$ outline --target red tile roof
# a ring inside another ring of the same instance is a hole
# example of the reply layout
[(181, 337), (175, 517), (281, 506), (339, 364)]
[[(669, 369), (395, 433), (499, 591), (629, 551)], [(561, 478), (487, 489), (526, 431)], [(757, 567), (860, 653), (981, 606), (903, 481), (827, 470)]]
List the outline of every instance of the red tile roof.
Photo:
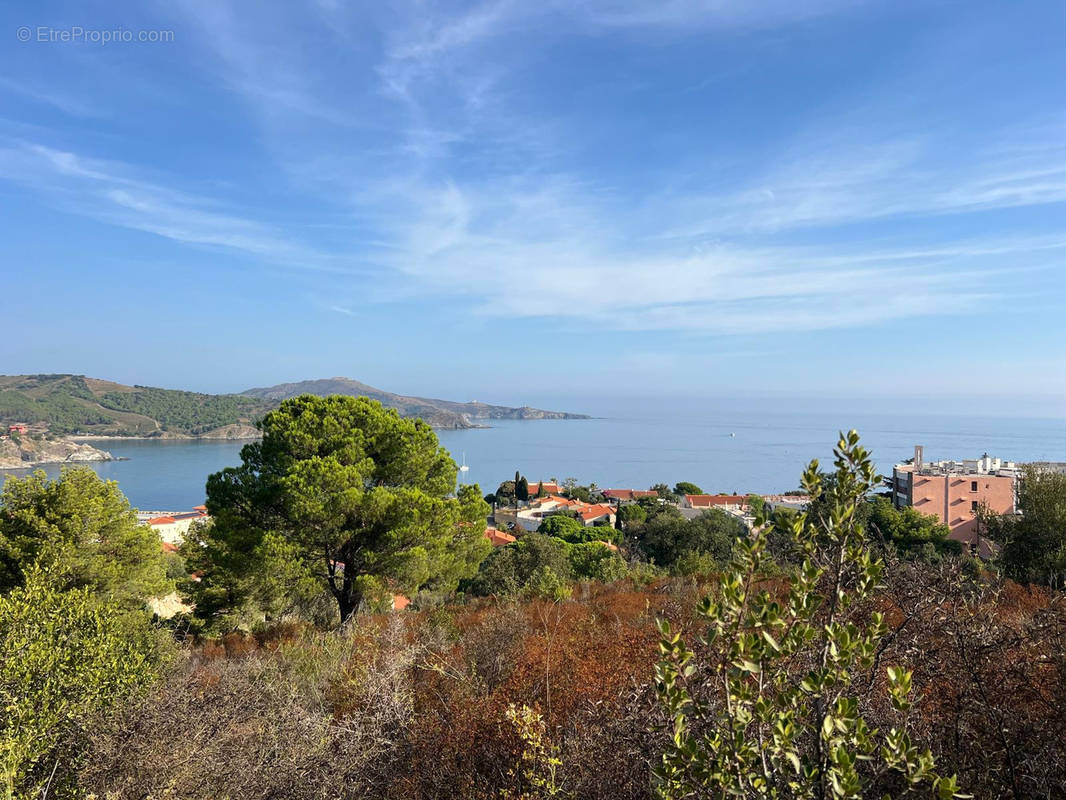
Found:
[(549, 494), (558, 494), (561, 490), (560, 486), (556, 483), (552, 482), (535, 481), (529, 481), (528, 484), (531, 498), (536, 495), (539, 486), (543, 491)]
[(392, 601), (392, 608), (397, 611), (405, 609), (410, 605), (411, 601), (409, 598), (401, 594), (394, 594)]
[(179, 547), (169, 542), (162, 542), (162, 550), (165, 552), (177, 553), (179, 551)]
[(559, 505), (570, 507), (576, 505), (580, 505), (581, 501), (564, 497), (556, 494), (551, 494), (543, 497), (531, 498), (530, 505), (541, 505), (549, 502), (553, 502)]
[(147, 524), (152, 525), (160, 525), (173, 524), (177, 521), (173, 517), (167, 516), (161, 516), (149, 520)]
[(640, 498), (648, 498), (657, 496), (657, 492), (649, 490), (619, 489), (606, 489), (601, 493), (607, 498), (619, 500), (632, 500)]
[(516, 541), (516, 537), (491, 526), (486, 528), (485, 535), (494, 547), (502, 546)]
[(685, 495), (685, 498), (693, 508), (735, 505), (743, 506), (747, 505), (747, 495), (705, 495)]
[(585, 506), (579, 510), (579, 516), (586, 522), (615, 514), (615, 510), (612, 506), (605, 504), (597, 504), (595, 505), (589, 505)]

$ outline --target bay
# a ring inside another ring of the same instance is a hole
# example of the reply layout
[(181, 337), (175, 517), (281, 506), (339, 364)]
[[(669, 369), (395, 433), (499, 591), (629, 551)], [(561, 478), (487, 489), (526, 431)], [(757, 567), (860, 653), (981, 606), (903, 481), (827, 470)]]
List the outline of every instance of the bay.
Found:
[[(1015, 461), (1066, 461), (1066, 420), (1000, 417), (795, 411), (721, 406), (702, 408), (678, 404), (627, 408), (621, 403), (610, 416), (585, 420), (494, 421), (490, 428), (437, 432), (457, 462), (465, 461), (469, 468), (463, 479), (488, 492), (519, 470), (531, 481), (576, 477), (580, 483), (594, 482), (603, 488), (645, 488), (657, 482), (693, 481), (708, 492), (779, 492), (796, 488), (800, 472), (811, 458), (819, 458), (825, 467), (831, 466), (831, 450), (840, 429), (857, 428), (882, 473), (912, 454), (914, 444), (924, 444), (926, 460), (974, 458), (986, 453)], [(184, 510), (203, 502), (207, 475), (238, 463), (242, 442), (206, 440), (111, 440), (94, 443), (123, 460), (89, 465), (104, 478), (116, 480), (133, 505), (143, 510)], [(44, 468), (49, 475), (58, 475), (59, 465)], [(31, 470), (9, 470), (1, 474), (25, 474)]]

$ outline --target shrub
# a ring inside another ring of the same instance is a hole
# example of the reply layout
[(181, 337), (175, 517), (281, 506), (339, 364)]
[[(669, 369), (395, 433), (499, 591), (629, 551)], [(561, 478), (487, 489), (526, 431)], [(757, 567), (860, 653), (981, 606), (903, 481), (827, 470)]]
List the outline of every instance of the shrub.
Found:
[[(888, 631), (883, 613), (855, 614), (855, 606), (871, 599), (879, 586), (883, 564), (869, 553), (857, 511), (869, 491), (881, 482), (855, 431), (841, 437), (835, 451), (836, 479), (824, 489), (814, 460), (803, 476), (803, 486), (826, 512), (814, 518), (805, 513), (781, 512), (771, 521), (763, 508), (756, 509), (756, 531), (738, 546), (718, 590), (699, 603), (698, 614), (708, 625), (706, 657), (698, 659), (667, 621), (660, 622), (662, 659), (656, 667), (656, 688), (674, 733), (654, 774), (663, 798), (706, 796), (817, 798), (863, 798), (873, 788), (891, 786), (895, 794), (929, 783), (943, 800), (959, 795), (955, 778), (937, 775), (932, 754), (913, 745), (907, 727), (913, 673), (898, 667), (887, 667), (887, 690), (898, 720), (887, 732), (872, 728), (859, 711), (858, 676), (875, 669), (880, 646)], [(758, 586), (770, 526), (790, 535), (807, 558), (791, 573), (787, 592)]]
[[(519, 767), (526, 745), (505, 716), (509, 705), (533, 707), (542, 717), (546, 737), (557, 749), (556, 785), (580, 800), (648, 800), (652, 795), (649, 766), (658, 762), (672, 732), (660, 729), (662, 715), (650, 677), (657, 656), (656, 617), (691, 630), (702, 589), (692, 580), (658, 578), (642, 589), (625, 580), (609, 586), (583, 583), (570, 601), (557, 604), (540, 599), (474, 600), (427, 612), (395, 614), (384, 619), (362, 616), (335, 633), (282, 629), (197, 645), (147, 692), (92, 726), (91, 750), (81, 764), (81, 790), (124, 800), (147, 798), (335, 800), (338, 796), (385, 800), (494, 800), (529, 787), (507, 772)], [(934, 567), (914, 562), (886, 562), (886, 586), (873, 600), (890, 631), (881, 642), (883, 663), (913, 665), (913, 706), (907, 722), (913, 738), (929, 743), (939, 769), (959, 773), (961, 784), (980, 798), (1059, 798), (1066, 778), (1066, 595), (995, 579), (963, 580), (963, 565), (949, 560)], [(859, 677), (859, 711), (870, 726), (884, 731), (900, 724), (883, 669)], [(789, 593), (786, 581), (768, 581), (755, 585), (783, 598)], [(901, 786), (882, 787), (892, 798), (905, 795)], [(692, 663), (704, 663), (702, 644)]]
[(644, 524), (634, 529), (634, 535), (641, 550), (651, 559), (661, 566), (671, 569), (685, 553), (699, 553), (708, 555), (717, 562), (723, 563), (728, 560), (735, 541), (745, 535), (746, 529), (742, 521), (720, 510), (714, 509), (702, 513), (694, 519), (685, 519), (679, 510), (671, 506), (661, 506), (648, 516)]
[(676, 484), (673, 489), (673, 494), (680, 496), (687, 495), (697, 495), (704, 494), (703, 490), (697, 485), (693, 483), (685, 481), (683, 481)]
[(677, 576), (696, 575), (706, 575), (718, 570), (721, 565), (711, 554), (698, 551), (683, 551), (671, 567), (670, 573)]
[(339, 796), (383, 797), (400, 744), (412, 717), (413, 693), (409, 670), (426, 652), (421, 643), (407, 643), (402, 621), (395, 616), (389, 624), (361, 619), (339, 634), (321, 634), (311, 629), (261, 648), (254, 637), (240, 637), (245, 644), (205, 661), (206, 649), (173, 670), (148, 695), (99, 722), (92, 753), (81, 770), (82, 790), (117, 800), (172, 797), (199, 800), (276, 797), (291, 800), (323, 800)]
[(38, 568), (40, 577), (52, 580), (58, 590), (85, 587), (102, 600), (125, 609), (142, 609), (148, 598), (168, 593), (174, 586), (166, 577), (166, 568), (157, 534), (140, 523), (115, 481), (103, 481), (89, 467), (65, 468), (57, 479), (50, 480), (42, 469), (22, 478), (8, 478), (0, 494), (0, 549), (5, 555), (0, 561), (0, 592), (22, 585), (26, 571)]
[(549, 590), (552, 586), (567, 583), (572, 579), (568, 544), (560, 539), (539, 534), (527, 534), (515, 542), (494, 550), (482, 563), (477, 574), (463, 585), (464, 590), (476, 595), (513, 595), (529, 588), (536, 582), (544, 590)]
[(506, 800), (533, 800), (556, 797), (561, 794), (558, 773), (562, 763), (558, 756), (558, 748), (549, 741), (546, 734), (546, 727), (542, 715), (526, 705), (518, 706), (510, 704), (505, 712), (506, 719), (513, 727), (523, 745), (518, 765), (507, 773), (522, 787), (517, 791), (505, 790), (500, 796)]
[(624, 578), (628, 570), (624, 559), (601, 542), (590, 542), (572, 545), (569, 551), (569, 560), (573, 576), (579, 579), (598, 581), (604, 583), (608, 583)]
[(52, 577), (35, 569), (26, 574), (25, 584), (0, 599), (0, 768), (7, 797), (52, 796), (68, 789), (69, 774), (88, 733), (87, 724), (95, 714), (119, 701), (154, 678), (162, 652), (142, 613), (124, 613), (103, 605), (86, 589), (58, 590)]
[(558, 538), (570, 542), (587, 541), (587, 533), (583, 524), (575, 518), (564, 514), (555, 514), (544, 519), (537, 529), (537, 533)]

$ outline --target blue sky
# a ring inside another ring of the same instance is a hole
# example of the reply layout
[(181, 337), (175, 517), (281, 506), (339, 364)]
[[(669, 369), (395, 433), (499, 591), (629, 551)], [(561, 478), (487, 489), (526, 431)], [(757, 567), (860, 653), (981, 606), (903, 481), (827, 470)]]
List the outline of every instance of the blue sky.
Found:
[[(215, 391), (332, 375), (349, 375), (395, 391), (516, 403), (595, 395), (921, 396), (998, 406), (1017, 396), (1055, 412), (1066, 395), (1066, 47), (1066, 11), (1061, 2), (852, 2), (817, 0), (396, 2), (168, 2), (6, 4), (0, 17), (0, 259), (7, 288), (0, 299), (0, 372), (78, 372), (123, 381)], [(80, 27), (82, 39), (119, 31), (134, 41), (60, 41)], [(171, 41), (137, 42), (159, 30)]]

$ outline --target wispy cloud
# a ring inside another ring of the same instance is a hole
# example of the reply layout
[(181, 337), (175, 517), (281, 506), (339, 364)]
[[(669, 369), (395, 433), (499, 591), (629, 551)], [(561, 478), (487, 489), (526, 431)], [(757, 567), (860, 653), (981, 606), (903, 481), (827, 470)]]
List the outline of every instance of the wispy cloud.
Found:
[(676, 211), (672, 218), (686, 221), (663, 232), (665, 236), (685, 238), (834, 226), (895, 217), (961, 214), (998, 209), (1066, 203), (1066, 145), (1061, 144), (1066, 129), (1060, 129), (1057, 138), (1039, 142), (1010, 155), (993, 148), (961, 142), (952, 145), (929, 136), (873, 141), (861, 135), (850, 137), (851, 142), (867, 140), (866, 145), (842, 144), (828, 132), (807, 154), (786, 154), (775, 160), (746, 185), (729, 191), (704, 192), (688, 190), (675, 197)]
[[(496, 0), (464, 5), (417, 3), (418, 14), (377, 6), (358, 21), (377, 32), (342, 51), (363, 70), (348, 72), (310, 46), (297, 47), (288, 23), (295, 18), (307, 43), (327, 36), (354, 43), (359, 33), (343, 5), (332, 0), (267, 12), (283, 24), (261, 26), (224, 0), (206, 5), (183, 1), (177, 4), (208, 55), (205, 66), (250, 105), (261, 129), (283, 206), (270, 224), (236, 203), (173, 188), (168, 178), (123, 164), (18, 141), (0, 150), (0, 176), (25, 185), (78, 214), (200, 248), (222, 248), (270, 263), (336, 273), (336, 296), (310, 302), (325, 311), (351, 316), (376, 298), (425, 297), (454, 299), (484, 315), (561, 320), (608, 329), (688, 331), (697, 334), (757, 334), (845, 327), (975, 312), (1013, 286), (1004, 278), (1003, 261), (1018, 269), (1036, 267), (1062, 250), (1062, 240), (1034, 235), (977, 238), (959, 233), (891, 244), (875, 233), (838, 243), (825, 231), (895, 218), (955, 215), (1066, 202), (1066, 155), (1060, 127), (952, 142), (930, 130), (883, 129), (875, 118), (825, 119), (798, 135), (777, 137), (772, 148), (737, 154), (731, 179), (666, 158), (652, 170), (635, 163), (630, 170), (651, 188), (638, 191), (611, 173), (554, 158), (561, 140), (581, 138), (562, 114), (532, 114), (509, 96), (514, 81), (507, 49), (536, 34), (551, 42), (557, 28), (574, 37), (624, 31), (630, 37), (777, 28), (852, 9), (844, 0), (774, 0), (756, 5), (740, 0), (541, 3)], [(293, 206), (312, 193), (332, 215), (329, 235), (294, 220)], [(364, 139), (352, 136), (353, 127), (375, 132)]]
[(386, 46), (385, 59), (377, 70), (387, 91), (406, 101), (412, 101), (411, 85), (418, 80), (433, 77), (441, 70), (447, 70), (446, 61), (457, 52), (520, 27), (522, 20), (530, 17), (530, 7), (512, 0), (495, 0), (442, 20), (420, 15), (415, 17), (420, 22), (411, 27), (404, 25), (387, 36), (391, 40)]
[(148, 232), (185, 244), (223, 248), (296, 268), (333, 271), (341, 268), (333, 257), (297, 242), (261, 223), (224, 210), (219, 203), (137, 177), (129, 165), (91, 158), (33, 143), (14, 142), (0, 148), (0, 178), (20, 183), (40, 193), (65, 210), (122, 227)]
[[(454, 297), (484, 315), (512, 318), (555, 318), (608, 329), (686, 331), (705, 334), (759, 334), (861, 327), (897, 320), (968, 313), (981, 309), (1009, 284), (1001, 262), (1011, 258), (1012, 278), (1026, 265), (1040, 266), (1042, 254), (1059, 255), (1066, 247), (1066, 237), (1024, 236), (962, 240), (923, 245), (759, 245), (723, 240), (711, 246), (694, 247), (666, 239), (648, 239), (629, 211), (620, 211), (583, 183), (569, 176), (514, 176), (475, 184), (429, 183), (415, 179), (368, 184), (357, 201), (373, 212), (374, 238), (322, 249), (309, 247), (282, 232), (212, 201), (141, 178), (131, 167), (23, 142), (0, 150), (0, 177), (29, 185), (70, 211), (123, 227), (149, 232), (183, 244), (236, 251), (275, 264), (336, 273), (337, 297), (359, 295), (363, 302), (390, 297)], [(331, 312), (354, 317), (359, 309), (349, 303), (320, 300), (315, 304)], [(368, 268), (379, 277), (369, 290), (359, 288)]]
[(643, 27), (654, 26), (685, 31), (714, 29), (725, 30), (773, 28), (844, 11), (854, 11), (860, 3), (843, 0), (768, 0), (758, 3), (749, 3), (740, 0), (592, 0), (580, 3), (569, 4), (557, 3), (557, 7), (596, 25), (608, 27)]
[(54, 90), (42, 90), (26, 82), (0, 76), (0, 89), (43, 105), (51, 107), (75, 117), (96, 117), (101, 116), (100, 109), (82, 100)]
[(276, 123), (289, 122), (292, 118), (308, 119), (343, 127), (360, 127), (366, 124), (365, 118), (336, 100), (323, 96), (323, 84), (331, 77), (328, 70), (322, 71), (312, 49), (295, 46), (294, 28), (306, 24), (311, 12), (304, 4), (286, 4), (269, 8), (264, 6), (258, 10), (262, 15), (249, 16), (244, 6), (223, 0), (203, 4), (194, 0), (178, 0), (172, 7), (190, 28), (190, 32), (196, 31), (216, 74), (256, 112)]
[(545, 1), (537, 4), (513, 0), (488, 0), (470, 5), (445, 3), (442, 8), (420, 4), (395, 6), (400, 11), (383, 23), (385, 40), (384, 59), (376, 68), (386, 92), (416, 107), (420, 103), (419, 84), (428, 84), (428, 92), (446, 84), (462, 98), (465, 106), (480, 106), (498, 81), (490, 66), (504, 57), (506, 51), (494, 50), (491, 60), (480, 56), (483, 48), (511, 37), (517, 39), (549, 30), (593, 34), (629, 29), (637, 32), (666, 31), (688, 36), (698, 32), (780, 28), (826, 15), (855, 11), (858, 4), (852, 0), (769, 0), (755, 4), (741, 0), (583, 0), (579, 2)]
[[(581, 194), (579, 186), (561, 181), (549, 186), (482, 186), (475, 192), (452, 184), (405, 192), (403, 204), (393, 197), (394, 222), (389, 247), (379, 253), (380, 262), (419, 286), (424, 293), (466, 296), (482, 314), (510, 317), (537, 317), (578, 320), (608, 328), (636, 330), (682, 330), (717, 334), (762, 333), (862, 326), (911, 317), (961, 314), (979, 309), (1017, 277), (1016, 267), (1039, 262), (1041, 254), (1066, 250), (1066, 237), (1029, 237), (960, 241), (925, 247), (820, 246), (720, 244), (699, 249), (660, 244), (652, 248), (626, 231), (627, 219), (614, 219)], [(1008, 275), (1001, 264), (1004, 255), (1015, 259)]]

